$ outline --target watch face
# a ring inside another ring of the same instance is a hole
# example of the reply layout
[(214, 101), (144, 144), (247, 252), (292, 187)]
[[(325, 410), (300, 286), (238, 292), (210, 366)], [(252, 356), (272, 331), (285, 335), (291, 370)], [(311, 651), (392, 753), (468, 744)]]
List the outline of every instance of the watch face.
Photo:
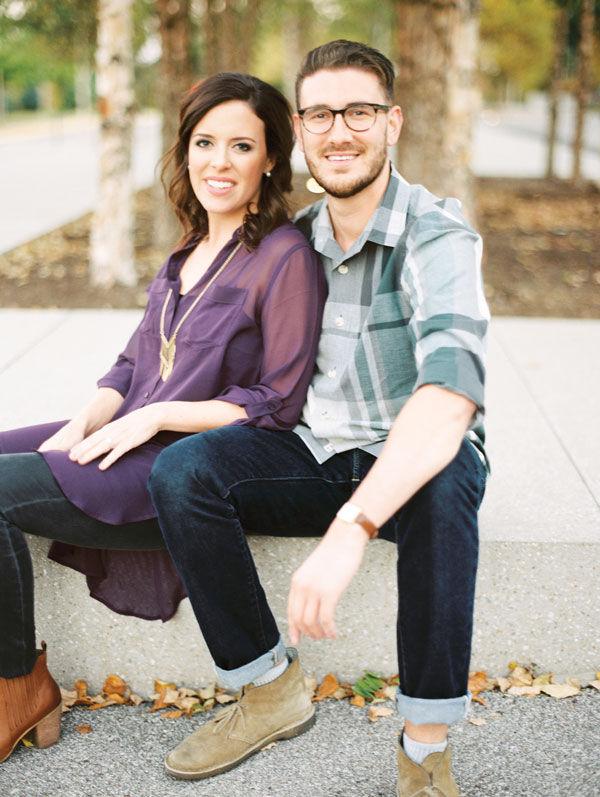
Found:
[(346, 503), (341, 508), (337, 514), (338, 517), (346, 522), (353, 523), (360, 514), (360, 509), (352, 504)]

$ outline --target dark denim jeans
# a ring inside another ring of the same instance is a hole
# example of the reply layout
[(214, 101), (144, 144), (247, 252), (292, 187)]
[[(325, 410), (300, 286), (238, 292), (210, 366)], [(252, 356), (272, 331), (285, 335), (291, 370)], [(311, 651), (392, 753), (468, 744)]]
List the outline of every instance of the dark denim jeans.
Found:
[[(228, 426), (184, 438), (164, 450), (157, 459), (149, 485), (167, 547), (180, 574), (222, 683), (235, 689), (270, 668), (283, 649), (279, 630), (265, 597), (246, 538), (247, 532), (279, 536), (322, 536), (338, 510), (372, 466), (375, 457), (356, 448), (336, 455), (320, 465), (296, 433), (256, 429), (248, 426)], [(486, 472), (473, 445), (465, 440), (453, 462), (429, 482), (381, 529), (380, 537), (396, 543), (399, 602), (397, 636), (400, 681), (399, 709), (403, 716), (416, 722), (455, 722), (465, 716), (470, 697), (467, 688), (470, 657), (478, 550), (477, 511), (484, 493)]]
[(24, 532), (74, 545), (88, 547), (144, 550), (164, 547), (157, 519), (121, 525), (109, 525), (86, 515), (68, 501), (60, 489), (44, 459), (37, 453), (0, 454), (0, 677), (11, 678), (28, 674), (33, 668), (36, 658), (34, 615), (34, 586), (31, 560)]

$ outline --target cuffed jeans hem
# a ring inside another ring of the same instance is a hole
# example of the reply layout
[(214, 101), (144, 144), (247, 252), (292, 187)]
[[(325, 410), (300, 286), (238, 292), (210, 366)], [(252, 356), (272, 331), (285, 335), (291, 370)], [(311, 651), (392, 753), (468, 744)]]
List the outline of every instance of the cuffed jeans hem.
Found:
[(449, 725), (461, 721), (467, 717), (472, 695), (468, 690), (467, 695), (455, 698), (443, 699), (428, 699), (416, 698), (405, 695), (398, 688), (397, 697), (397, 711), (405, 719), (415, 724), (422, 724), (437, 723)]
[(287, 654), (285, 645), (281, 637), (275, 647), (258, 658), (238, 668), (231, 670), (224, 670), (215, 665), (215, 669), (219, 685), (228, 690), (237, 691), (257, 678), (265, 674), (271, 669), (286, 658)]

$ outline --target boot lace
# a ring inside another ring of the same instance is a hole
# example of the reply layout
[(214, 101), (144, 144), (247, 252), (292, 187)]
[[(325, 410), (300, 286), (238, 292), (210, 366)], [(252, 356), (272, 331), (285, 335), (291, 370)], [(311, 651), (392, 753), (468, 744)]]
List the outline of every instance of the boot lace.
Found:
[(213, 733), (228, 733), (236, 729), (240, 725), (245, 731), (246, 721), (243, 707), (238, 701), (225, 708), (220, 711), (213, 721), (214, 725), (213, 729)]

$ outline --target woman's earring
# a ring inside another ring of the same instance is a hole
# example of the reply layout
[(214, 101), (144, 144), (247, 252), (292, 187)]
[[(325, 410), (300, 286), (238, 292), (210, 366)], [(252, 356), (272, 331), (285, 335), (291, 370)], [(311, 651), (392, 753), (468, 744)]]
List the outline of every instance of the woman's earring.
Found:
[(271, 171), (268, 171), (264, 173), (267, 178), (271, 177)]

